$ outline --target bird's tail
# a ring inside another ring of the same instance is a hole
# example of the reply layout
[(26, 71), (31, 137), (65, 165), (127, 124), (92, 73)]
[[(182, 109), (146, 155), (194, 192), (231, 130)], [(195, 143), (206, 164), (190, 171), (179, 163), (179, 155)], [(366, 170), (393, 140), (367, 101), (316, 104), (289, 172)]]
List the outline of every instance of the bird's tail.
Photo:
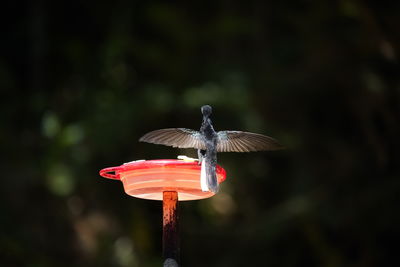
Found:
[(219, 185), (217, 180), (216, 171), (216, 166), (210, 162), (205, 158), (204, 157), (201, 163), (201, 176), (200, 178), (202, 191), (205, 192), (210, 191), (214, 193), (217, 193), (219, 189)]

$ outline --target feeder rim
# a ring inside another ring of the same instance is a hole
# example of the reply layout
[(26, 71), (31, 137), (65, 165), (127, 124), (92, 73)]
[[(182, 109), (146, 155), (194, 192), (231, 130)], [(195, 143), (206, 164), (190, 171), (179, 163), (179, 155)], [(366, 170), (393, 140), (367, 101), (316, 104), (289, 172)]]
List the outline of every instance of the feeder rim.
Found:
[[(192, 160), (170, 159), (157, 159), (153, 160), (138, 160), (125, 163), (119, 166), (113, 167), (109, 167), (102, 169), (99, 173), (102, 177), (116, 180), (120, 180), (120, 173), (128, 171), (146, 169), (150, 169), (153, 167), (158, 167), (162, 166), (166, 167), (183, 166), (188, 166), (199, 167), (197, 159), (196, 161)], [(226, 172), (221, 166), (217, 165), (217, 172), (221, 172), (224, 173), (223, 178), (220, 182), (224, 181), (226, 178)]]

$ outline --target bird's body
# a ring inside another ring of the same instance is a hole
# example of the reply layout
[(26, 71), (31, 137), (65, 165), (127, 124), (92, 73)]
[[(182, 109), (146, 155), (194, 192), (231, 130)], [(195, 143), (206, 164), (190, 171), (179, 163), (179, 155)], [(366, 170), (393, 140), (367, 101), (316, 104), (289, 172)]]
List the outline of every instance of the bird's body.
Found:
[(199, 131), (183, 128), (173, 128), (156, 130), (148, 133), (139, 139), (139, 141), (165, 145), (182, 148), (193, 148), (198, 149), (199, 164), (202, 164), (202, 170), (201, 185), (203, 191), (211, 191), (217, 194), (219, 185), (216, 176), (217, 152), (245, 152), (267, 150), (277, 150), (283, 148), (275, 139), (264, 135), (239, 131), (222, 131), (216, 132), (213, 127), (210, 117), (212, 110), (211, 106), (207, 105), (201, 107), (203, 117), (203, 121)]
[(216, 175), (217, 155), (217, 149), (218, 135), (215, 131), (212, 125), (211, 119), (209, 117), (211, 113), (211, 106), (209, 114), (206, 110), (208, 106), (203, 106), (202, 109), (203, 116), (203, 120), (202, 124), (200, 128), (200, 133), (204, 139), (206, 150), (198, 149), (199, 164), (204, 164), (205, 174), (201, 177), (202, 181), (201, 185), (204, 192), (210, 190), (215, 193), (218, 191), (218, 184)]

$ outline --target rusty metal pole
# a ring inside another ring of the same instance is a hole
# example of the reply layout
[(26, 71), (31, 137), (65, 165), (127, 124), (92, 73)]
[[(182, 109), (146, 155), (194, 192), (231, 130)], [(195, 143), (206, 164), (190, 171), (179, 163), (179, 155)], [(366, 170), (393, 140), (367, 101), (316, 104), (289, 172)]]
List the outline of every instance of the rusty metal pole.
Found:
[(166, 262), (170, 262), (173, 260), (177, 263), (179, 263), (179, 256), (180, 252), (178, 232), (178, 193), (175, 191), (164, 191), (163, 194), (163, 257)]

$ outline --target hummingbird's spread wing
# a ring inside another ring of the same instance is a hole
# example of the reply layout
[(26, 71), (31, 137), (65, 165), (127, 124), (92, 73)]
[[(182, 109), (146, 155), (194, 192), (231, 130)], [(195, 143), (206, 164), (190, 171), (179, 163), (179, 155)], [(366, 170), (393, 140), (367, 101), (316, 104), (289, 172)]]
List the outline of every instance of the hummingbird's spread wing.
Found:
[(170, 146), (174, 147), (183, 148), (192, 148), (205, 150), (205, 144), (200, 133), (200, 132), (194, 130), (183, 128), (170, 128), (166, 129), (162, 129), (153, 131), (146, 134), (139, 139), (139, 141)]
[(276, 140), (270, 137), (263, 135), (254, 133), (238, 131), (219, 131), (218, 133), (217, 152), (249, 152), (253, 151), (274, 150), (278, 150), (284, 147)]

